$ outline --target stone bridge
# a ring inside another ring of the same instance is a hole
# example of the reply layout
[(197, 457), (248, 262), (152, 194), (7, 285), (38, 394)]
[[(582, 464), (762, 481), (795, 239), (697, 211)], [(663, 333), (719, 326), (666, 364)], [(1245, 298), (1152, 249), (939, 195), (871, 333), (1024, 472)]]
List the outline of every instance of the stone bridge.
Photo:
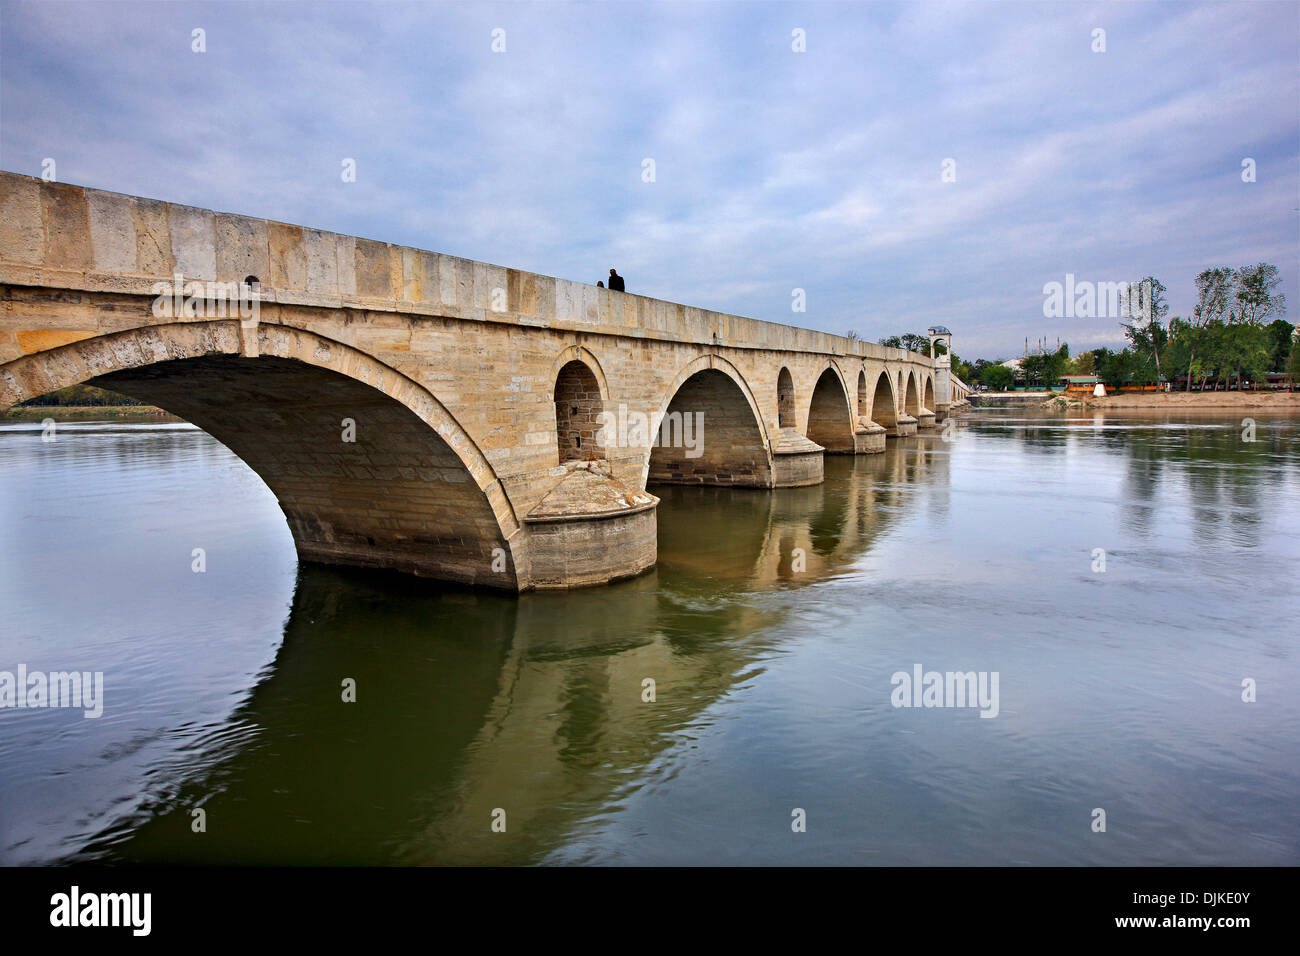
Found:
[(70, 385), (89, 382), (164, 408), (206, 430), (253, 468), (277, 496), (302, 559), (394, 569), (452, 581), (517, 591), (591, 585), (639, 574), (656, 560), (656, 482), (776, 488), (820, 483), (824, 454), (882, 453), (886, 438), (933, 426), (955, 400), (947, 362), (829, 334), (736, 316), (381, 242), (0, 172), (0, 409)]

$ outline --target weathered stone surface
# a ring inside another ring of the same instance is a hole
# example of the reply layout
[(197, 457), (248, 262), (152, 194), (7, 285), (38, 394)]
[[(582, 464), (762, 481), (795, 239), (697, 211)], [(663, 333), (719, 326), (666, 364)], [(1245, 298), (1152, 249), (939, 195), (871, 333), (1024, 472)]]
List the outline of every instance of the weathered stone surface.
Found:
[(137, 266), (134, 201), (131, 197), (119, 194), (92, 190), (87, 192), (93, 263), (94, 270), (105, 273), (135, 274)]
[(241, 282), (249, 276), (255, 276), (262, 285), (270, 285), (268, 222), (261, 220), (226, 214), (216, 214), (214, 223), (216, 246), (216, 272), (219, 280)]
[(216, 280), (216, 262), (214, 216), (211, 211), (185, 206), (171, 205), (169, 211), (169, 226), (173, 258), (177, 269), (186, 279), (198, 279), (207, 281)]
[(44, 183), (41, 195), (46, 237), (45, 264), (76, 270), (90, 268), (93, 259), (89, 223), (89, 211), (84, 190), (79, 187), (60, 183)]
[(39, 179), (10, 175), (0, 177), (0, 258), (18, 263), (41, 264), (45, 257), (44, 225), (41, 210), (41, 195)]

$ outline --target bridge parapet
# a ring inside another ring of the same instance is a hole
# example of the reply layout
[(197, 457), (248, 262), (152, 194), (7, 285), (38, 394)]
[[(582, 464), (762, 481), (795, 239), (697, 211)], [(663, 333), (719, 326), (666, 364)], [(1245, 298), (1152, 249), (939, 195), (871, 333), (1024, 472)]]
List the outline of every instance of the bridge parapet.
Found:
[(860, 357), (888, 361), (915, 361), (923, 356), (829, 333), (715, 311), (434, 252), (300, 226), (61, 183), (0, 171), (0, 282), (137, 295), (156, 295), (154, 287), (179, 273), (187, 281), (237, 283), (252, 275), (260, 282), (262, 303), (444, 316), (468, 320), (696, 344)]

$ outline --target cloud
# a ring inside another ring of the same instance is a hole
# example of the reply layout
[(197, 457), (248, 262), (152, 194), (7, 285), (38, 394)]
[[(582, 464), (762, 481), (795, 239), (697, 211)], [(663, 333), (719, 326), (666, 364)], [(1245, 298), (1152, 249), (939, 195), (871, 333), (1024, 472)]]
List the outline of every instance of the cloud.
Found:
[[(51, 156), (67, 181), (336, 230), (593, 282), (617, 265), (632, 290), (709, 308), (877, 338), (938, 323), (951, 327), (962, 356), (1019, 354), (1025, 337), (1115, 345), (1119, 328), (1042, 317), (1042, 285), (1070, 273), (1096, 281), (1123, 281), (1153, 272), (1168, 285), (1173, 314), (1191, 310), (1195, 274), (1209, 265), (1273, 261), (1293, 293), (1300, 274), (1300, 121), (1300, 23), (1285, 5), (799, 4), (177, 4), (5, 4), (0, 11), (0, 166), (33, 174)], [(1242, 158), (1257, 161), (1258, 182), (1240, 182)], [(794, 287), (807, 293), (808, 313), (789, 311)], [(357, 183), (340, 181), (342, 159), (356, 159)], [(195, 27), (206, 29), (207, 53), (189, 49)], [(1090, 50), (1096, 27), (1106, 29), (1107, 52)], [(957, 182), (940, 180), (946, 158), (956, 160)], [(807, 52), (790, 48), (795, 27), (805, 30)], [(506, 53), (490, 49), (496, 28), (505, 30)], [(654, 182), (641, 178), (646, 158), (656, 162)]]

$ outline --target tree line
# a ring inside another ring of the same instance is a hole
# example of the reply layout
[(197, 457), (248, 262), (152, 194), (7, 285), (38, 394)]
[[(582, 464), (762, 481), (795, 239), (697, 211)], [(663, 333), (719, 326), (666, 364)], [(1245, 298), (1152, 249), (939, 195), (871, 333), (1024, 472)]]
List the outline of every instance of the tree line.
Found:
[[(1026, 385), (1052, 386), (1065, 374), (1096, 375), (1108, 385), (1116, 387), (1178, 381), (1182, 388), (1241, 388), (1244, 384), (1264, 380), (1269, 372), (1288, 374), (1292, 382), (1300, 381), (1300, 352), (1294, 326), (1281, 317), (1286, 314), (1285, 296), (1277, 290), (1281, 283), (1278, 267), (1267, 262), (1239, 268), (1221, 267), (1206, 269), (1196, 277), (1197, 300), (1189, 316), (1168, 317), (1167, 288), (1152, 275), (1129, 287), (1145, 294), (1129, 298), (1121, 326), (1128, 344), (1118, 351), (1100, 347), (1071, 357), (1067, 343), (1057, 349), (1023, 357), (1019, 372), (1002, 364), (1003, 360), (966, 362), (952, 354), (952, 371), (965, 382), (1000, 392), (1022, 378)], [(880, 339), (880, 344), (930, 354), (929, 337), (910, 333)]]

